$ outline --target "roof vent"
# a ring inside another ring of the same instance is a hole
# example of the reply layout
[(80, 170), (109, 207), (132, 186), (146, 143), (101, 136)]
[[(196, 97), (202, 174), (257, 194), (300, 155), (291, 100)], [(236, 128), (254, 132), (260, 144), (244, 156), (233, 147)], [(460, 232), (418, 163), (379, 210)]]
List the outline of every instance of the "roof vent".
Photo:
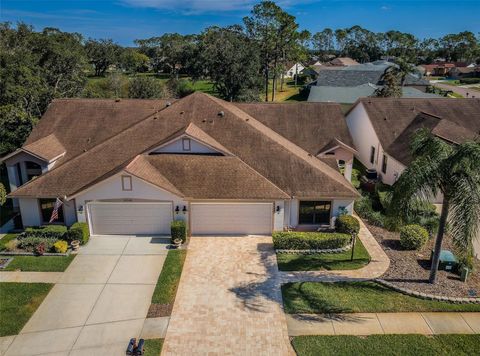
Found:
[(166, 104), (166, 108), (167, 107), (171, 106), (171, 102), (167, 102)]
[(153, 120), (157, 120), (158, 118), (159, 117), (155, 116), (154, 115)]
[(226, 116), (225, 115), (224, 111), (219, 111), (221, 112), (218, 112), (217, 116), (222, 117)]
[(246, 118), (246, 121), (249, 121), (249, 118)]
[(87, 138), (87, 142), (91, 143), (89, 142), (91, 142), (91, 138)]
[(115, 102), (120, 102), (120, 100), (122, 99), (119, 98), (115, 99)]
[(385, 121), (387, 121), (387, 117), (385, 115), (384, 120)]
[(182, 115), (186, 112), (182, 111), (181, 110), (180, 115)]
[(208, 121), (205, 119), (202, 120), (203, 124), (204, 123)]

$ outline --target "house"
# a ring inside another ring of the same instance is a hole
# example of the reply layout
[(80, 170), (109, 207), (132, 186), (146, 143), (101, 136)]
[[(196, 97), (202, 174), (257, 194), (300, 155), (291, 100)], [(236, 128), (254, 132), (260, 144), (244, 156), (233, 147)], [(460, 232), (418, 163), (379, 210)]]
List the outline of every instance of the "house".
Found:
[(383, 182), (391, 186), (412, 160), (409, 149), (410, 139), (415, 131), (421, 128), (426, 128), (435, 135), (451, 143), (461, 143), (467, 140), (477, 138), (480, 131), (480, 99), (458, 99), (436, 98), (430, 99), (418, 98), (414, 99), (400, 98), (363, 98), (358, 100), (346, 115), (347, 124), (358, 152), (356, 156), (362, 164), (369, 168), (377, 170)]
[(424, 68), (426, 77), (427, 76), (438, 76), (442, 77), (449, 76), (450, 71), (453, 69), (458, 68), (463, 68), (467, 67), (467, 63), (465, 62), (455, 62), (437, 61), (437, 62), (430, 64), (420, 65)]
[[(383, 85), (383, 76), (386, 70), (395, 64), (390, 62), (382, 61), (375, 62), (346, 67), (331, 67), (323, 69), (319, 72), (315, 85), (311, 85), (308, 101), (313, 102), (334, 102), (346, 104), (354, 103), (358, 98), (373, 96), (376, 90)], [(426, 93), (427, 88), (431, 84), (420, 75), (411, 73), (407, 75), (402, 89), (403, 97), (421, 97), (425, 98), (438, 97), (436, 94)]]
[(297, 75), (301, 73), (305, 68), (305, 67), (302, 63), (296, 62), (290, 62), (286, 64), (286, 70), (284, 74), (285, 77), (288, 78), (293, 78)]
[(331, 60), (329, 63), (332, 66), (354, 66), (359, 64), (358, 62), (351, 58), (347, 57), (339, 57)]
[(306, 103), (275, 105), (267, 103), (234, 104), (197, 92), (179, 100), (156, 100), (58, 99), (53, 101), (22, 147), (4, 158), (12, 190), (9, 195), (19, 207), (24, 227), (48, 223), (56, 199), (60, 198), (64, 203), (59, 210), (58, 223), (70, 225), (76, 221), (87, 221), (92, 234), (169, 234), (171, 220), (185, 220), (189, 231), (192, 235), (252, 234), (268, 234), (288, 226), (307, 230), (332, 225), (336, 216), (342, 211), (352, 212), (354, 200), (359, 194), (339, 171), (338, 163), (343, 163), (345, 175), (355, 150), (339, 106), (335, 104)]

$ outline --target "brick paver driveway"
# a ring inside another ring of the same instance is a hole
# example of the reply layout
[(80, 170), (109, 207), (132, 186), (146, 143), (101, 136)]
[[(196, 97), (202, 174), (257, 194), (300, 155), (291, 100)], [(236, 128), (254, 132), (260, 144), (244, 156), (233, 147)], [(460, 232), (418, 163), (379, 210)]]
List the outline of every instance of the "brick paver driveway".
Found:
[(293, 351), (289, 342), (285, 316), (282, 307), (280, 286), (275, 254), (273, 249), (271, 237), (193, 237), (190, 242), (189, 249), (166, 338), (162, 355), (292, 355)]

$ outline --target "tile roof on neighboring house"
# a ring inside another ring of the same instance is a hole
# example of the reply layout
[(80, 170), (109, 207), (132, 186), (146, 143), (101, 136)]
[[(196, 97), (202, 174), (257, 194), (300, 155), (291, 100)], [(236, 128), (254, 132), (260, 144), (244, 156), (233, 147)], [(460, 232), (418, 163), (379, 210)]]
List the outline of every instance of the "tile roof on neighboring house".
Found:
[[(321, 86), (311, 86), (308, 101), (311, 102), (334, 102), (346, 104), (352, 104), (360, 98), (374, 96), (376, 90), (379, 86), (368, 83), (357, 86), (349, 87)], [(409, 98), (438, 98), (441, 96), (431, 93), (425, 93), (420, 90), (410, 87), (402, 87), (402, 97)]]
[(435, 135), (450, 142), (461, 143), (469, 139), (474, 139), (478, 137), (480, 132), (480, 99), (450, 99), (444, 98), (428, 99), (386, 98), (363, 98), (358, 101), (365, 109), (383, 148), (390, 155), (406, 166), (411, 160), (409, 145), (412, 134), (421, 127), (429, 130)]
[[(71, 157), (50, 171), (29, 182), (10, 194), (11, 197), (49, 197), (64, 196), (71, 197), (91, 186), (125, 169), (130, 170), (155, 184), (159, 185), (171, 183), (170, 190), (176, 189), (183, 194), (182, 189), (187, 190), (188, 183), (182, 184), (172, 181), (171, 172), (159, 170), (160, 166), (173, 170), (190, 165), (198, 167), (199, 160), (190, 161), (174, 158), (180, 167), (175, 168), (173, 161), (162, 161), (167, 159), (148, 156), (148, 164), (144, 161), (135, 161), (136, 157), (149, 152), (177, 135), (181, 135), (188, 131), (207, 136), (214, 142), (225, 148), (259, 175), (262, 182), (267, 181), (289, 196), (304, 197), (355, 197), (359, 194), (340, 173), (262, 123), (238, 106), (202, 93), (197, 92), (168, 105), (163, 101), (145, 101), (143, 105), (127, 100), (133, 107), (147, 107), (149, 110), (140, 110), (140, 118), (133, 118), (128, 105), (121, 105), (129, 115), (119, 111), (115, 101), (104, 102), (104, 106), (110, 106), (112, 111), (102, 110), (103, 115), (97, 116), (99, 129), (109, 122), (113, 127), (117, 120), (117, 115), (123, 118), (121, 125), (123, 129), (108, 129), (109, 135), (103, 134), (104, 139), (99, 142), (99, 136), (95, 137), (95, 145), (74, 156), (67, 151), (66, 156)], [(84, 142), (83, 128), (84, 124), (88, 126), (87, 135), (93, 135), (95, 123), (88, 120), (72, 120), (68, 130), (62, 128), (61, 132), (76, 132), (75, 140)], [(67, 107), (76, 106), (79, 112), (89, 112), (88, 106), (96, 106), (96, 100), (73, 100), (71, 105), (64, 100)], [(208, 164), (216, 170), (210, 174), (218, 174), (217, 181), (221, 181), (223, 172), (218, 161), (208, 160)], [(255, 184), (262, 186), (265, 197), (271, 197), (271, 186), (263, 185), (257, 180)], [(203, 184), (203, 180), (193, 174), (188, 176), (193, 180), (192, 184)], [(247, 196), (252, 187), (239, 185), (238, 189), (244, 189), (243, 194)], [(47, 112), (46, 116), (51, 123), (56, 124), (54, 114)], [(225, 164), (235, 165), (240, 175), (243, 168), (232, 160)], [(211, 192), (211, 196), (219, 196), (223, 193), (218, 185), (218, 192)], [(60, 116), (65, 117), (59, 106), (53, 106)], [(49, 131), (45, 123), (41, 127), (43, 133)], [(158, 170), (159, 175), (151, 174), (153, 166)], [(264, 108), (266, 116), (270, 106), (265, 105)], [(39, 136), (34, 130), (32, 135)]]

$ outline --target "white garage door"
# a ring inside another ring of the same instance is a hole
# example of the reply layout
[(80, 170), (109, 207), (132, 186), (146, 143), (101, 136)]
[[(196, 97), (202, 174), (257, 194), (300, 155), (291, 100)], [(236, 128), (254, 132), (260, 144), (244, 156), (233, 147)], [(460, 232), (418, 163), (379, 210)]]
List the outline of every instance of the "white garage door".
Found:
[(272, 230), (272, 221), (273, 203), (191, 203), (191, 226), (192, 234), (196, 235), (249, 234), (256, 234), (260, 235), (271, 234)]
[(170, 234), (170, 224), (172, 220), (172, 203), (166, 202), (145, 203), (107, 202), (97, 202), (88, 204), (89, 217), (91, 221), (92, 234), (101, 235), (108, 235), (112, 234), (119, 235), (149, 235)]

